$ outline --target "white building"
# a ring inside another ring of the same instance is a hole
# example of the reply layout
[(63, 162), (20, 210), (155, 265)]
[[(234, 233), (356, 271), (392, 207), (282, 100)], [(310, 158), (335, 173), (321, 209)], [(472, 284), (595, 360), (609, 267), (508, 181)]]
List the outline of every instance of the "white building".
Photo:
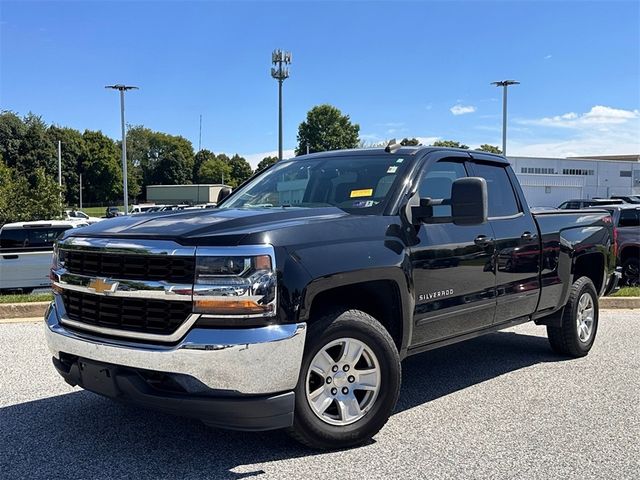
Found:
[(229, 186), (221, 184), (186, 184), (184, 185), (150, 185), (146, 187), (146, 201), (158, 204), (193, 204), (217, 202), (219, 192), (221, 189)]
[(530, 206), (554, 207), (569, 199), (601, 197), (606, 198), (612, 195), (640, 195), (640, 155), (619, 155), (611, 156), (568, 158), (508, 157), (521, 184), (525, 195)]

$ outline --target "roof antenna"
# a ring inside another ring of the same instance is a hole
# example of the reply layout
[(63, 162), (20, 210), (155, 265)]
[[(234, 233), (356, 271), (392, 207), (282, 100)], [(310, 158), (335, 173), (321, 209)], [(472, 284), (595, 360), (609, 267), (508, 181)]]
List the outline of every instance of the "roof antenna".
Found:
[(393, 153), (402, 147), (401, 143), (397, 143), (395, 138), (391, 139), (385, 148), (385, 152), (388, 153)]

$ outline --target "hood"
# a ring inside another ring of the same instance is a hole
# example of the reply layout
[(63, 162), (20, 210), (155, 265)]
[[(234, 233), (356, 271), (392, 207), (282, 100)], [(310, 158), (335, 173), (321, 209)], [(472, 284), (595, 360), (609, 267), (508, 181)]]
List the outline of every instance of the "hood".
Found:
[(326, 222), (349, 216), (346, 212), (334, 207), (311, 209), (307, 208), (285, 207), (274, 209), (218, 209), (171, 213), (149, 214), (116, 217), (73, 231), (69, 231), (66, 236), (102, 237), (117, 238), (146, 238), (175, 240), (183, 244), (199, 244), (204, 237), (210, 240), (218, 239), (213, 243), (232, 245), (239, 243), (244, 236), (276, 229), (313, 223)]

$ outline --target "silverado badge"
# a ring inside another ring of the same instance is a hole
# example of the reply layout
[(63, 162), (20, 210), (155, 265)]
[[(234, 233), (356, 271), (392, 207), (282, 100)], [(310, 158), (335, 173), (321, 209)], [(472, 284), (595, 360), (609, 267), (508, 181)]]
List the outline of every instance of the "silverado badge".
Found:
[(449, 296), (453, 295), (453, 289), (448, 289), (444, 290), (431, 292), (424, 294), (420, 294), (418, 298), (418, 301), (427, 301), (446, 296)]

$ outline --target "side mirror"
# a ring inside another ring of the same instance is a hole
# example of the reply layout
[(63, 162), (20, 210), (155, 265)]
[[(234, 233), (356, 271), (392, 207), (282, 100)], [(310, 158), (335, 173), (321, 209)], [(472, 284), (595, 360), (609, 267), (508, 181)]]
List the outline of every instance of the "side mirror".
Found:
[(454, 224), (461, 225), (474, 225), (486, 223), (488, 216), (488, 203), (487, 184), (485, 178), (475, 177), (468, 177), (459, 179), (453, 182), (451, 200), (452, 219)]
[(232, 190), (231, 188), (227, 187), (222, 187), (219, 192), (218, 194), (217, 203), (219, 204), (227, 197), (231, 194)]

